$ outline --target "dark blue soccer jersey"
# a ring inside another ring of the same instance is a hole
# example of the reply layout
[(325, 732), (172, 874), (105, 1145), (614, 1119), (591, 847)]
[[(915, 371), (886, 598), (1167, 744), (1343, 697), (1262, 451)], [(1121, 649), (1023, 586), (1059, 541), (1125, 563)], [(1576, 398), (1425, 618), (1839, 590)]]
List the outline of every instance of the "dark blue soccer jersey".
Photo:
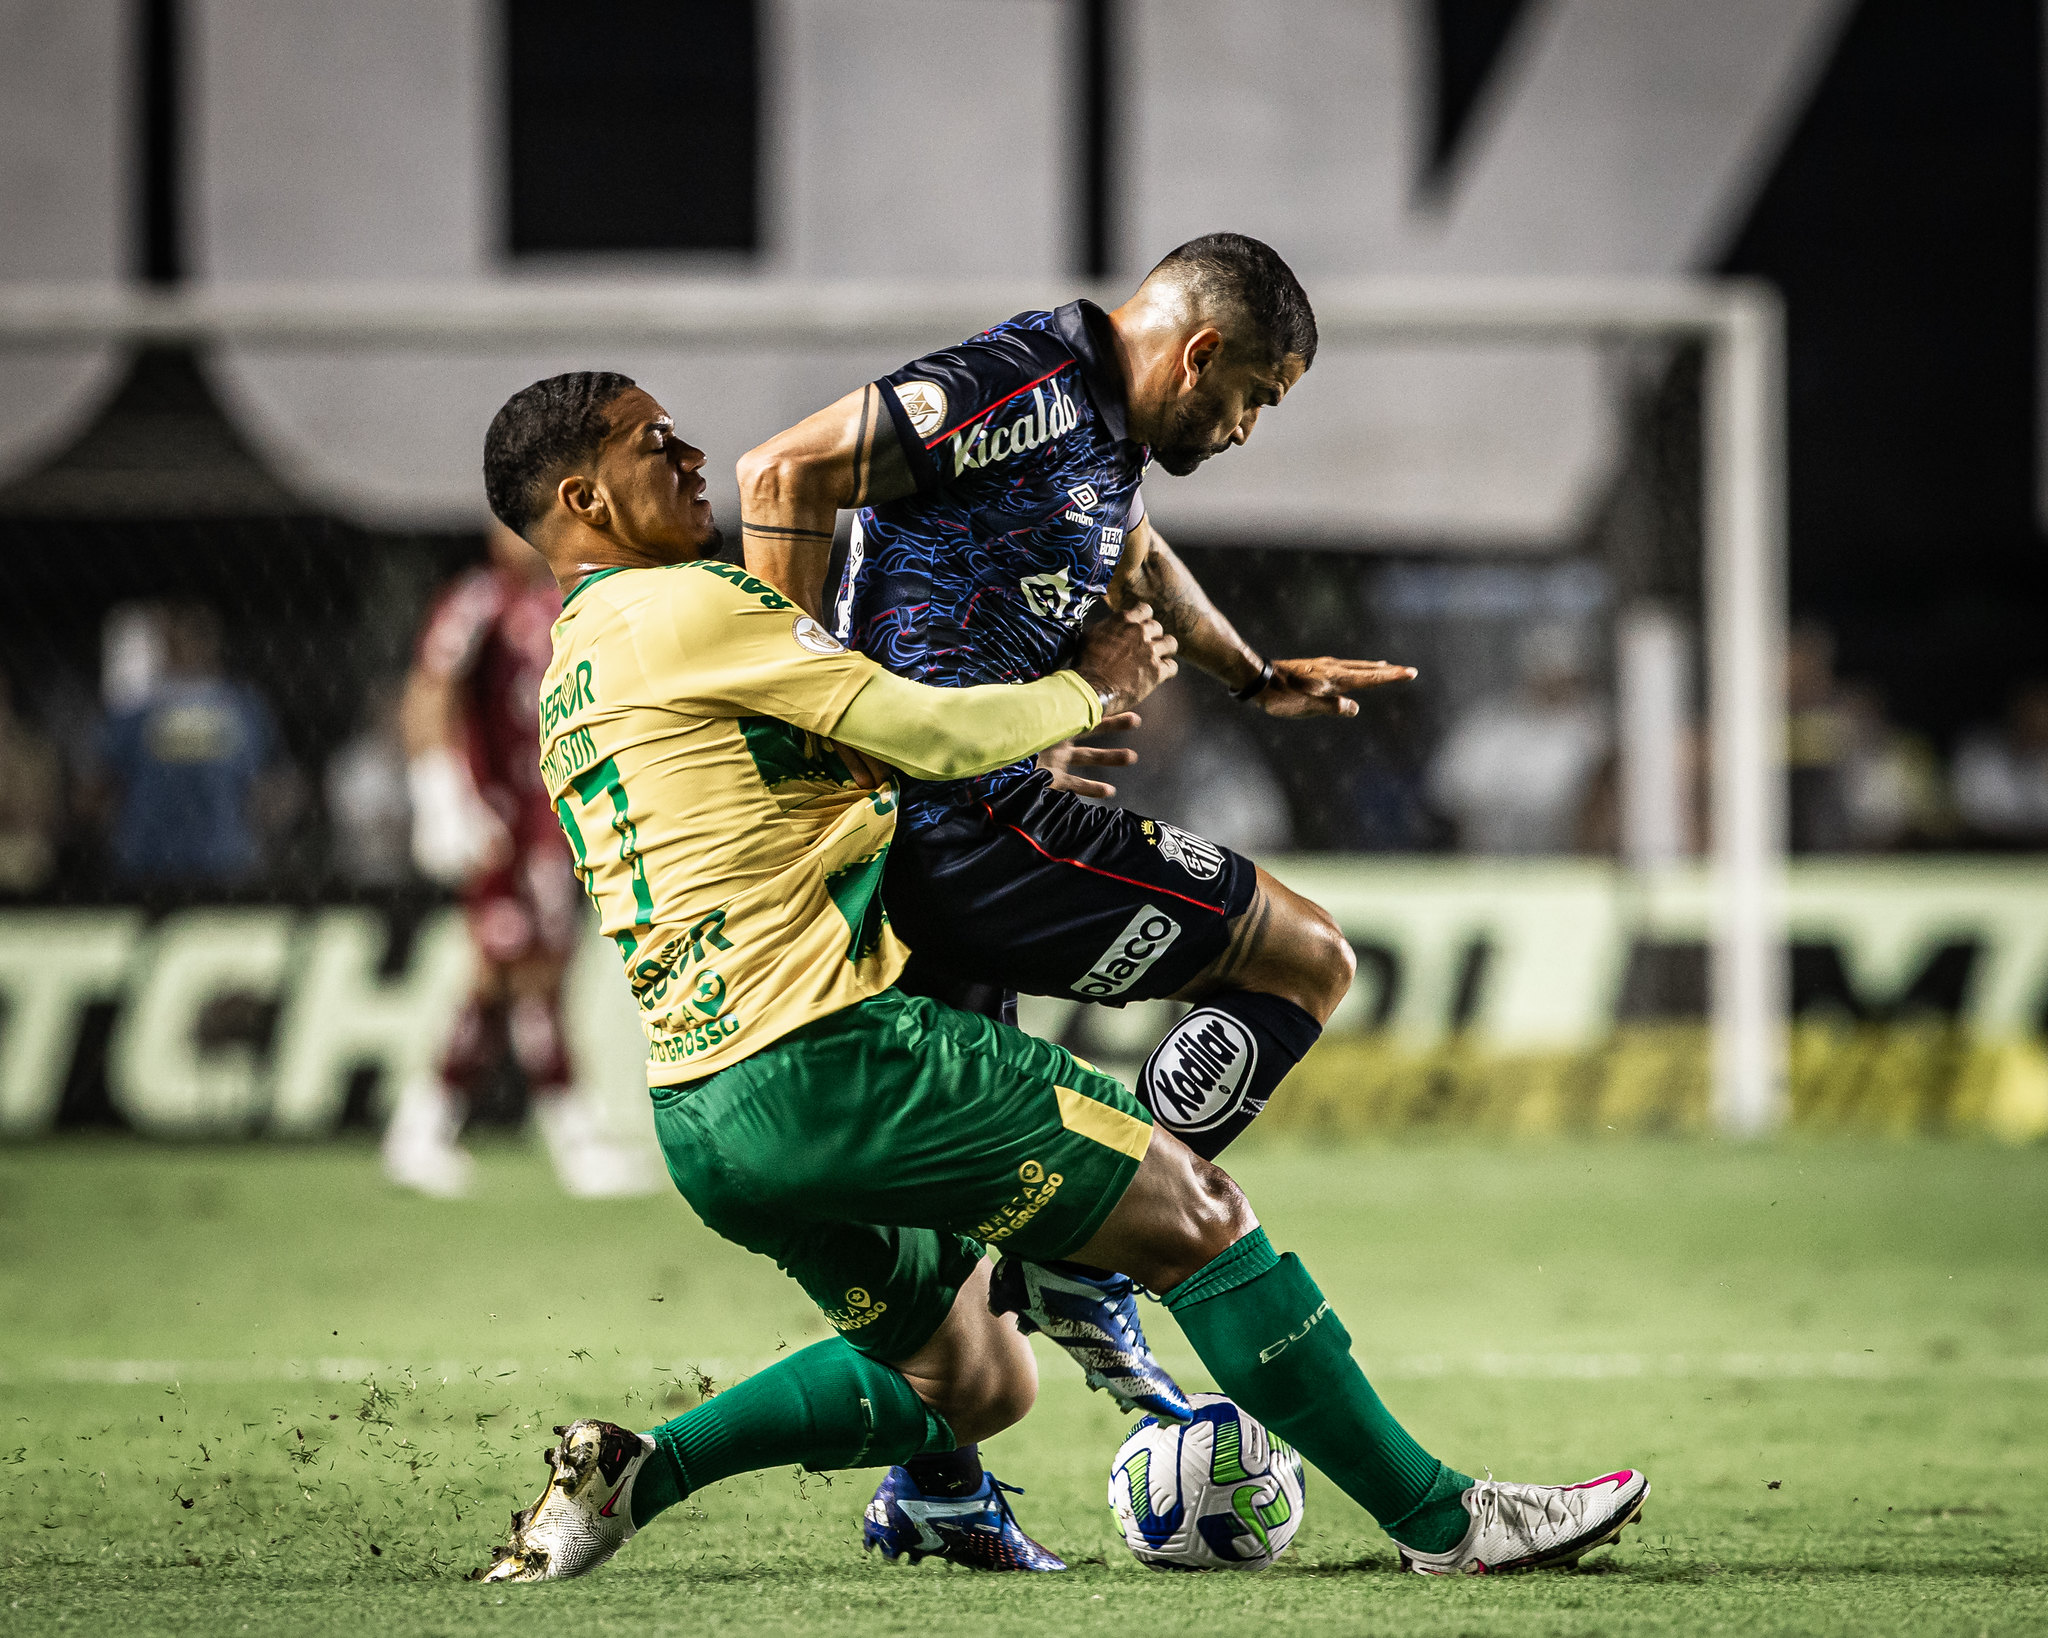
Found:
[[(916, 360), (877, 383), (918, 485), (916, 494), (859, 512), (833, 609), (837, 635), (894, 672), (937, 687), (1030, 681), (1072, 662), (1084, 616), (1111, 584), (1126, 533), (1144, 514), (1138, 485), (1150, 451), (1127, 436), (1124, 391), (1106, 317), (1092, 303), (1077, 302), (1050, 312), (1026, 312), (962, 343)], [(903, 817), (919, 828), (1028, 776), (1028, 760), (968, 782), (906, 784)]]

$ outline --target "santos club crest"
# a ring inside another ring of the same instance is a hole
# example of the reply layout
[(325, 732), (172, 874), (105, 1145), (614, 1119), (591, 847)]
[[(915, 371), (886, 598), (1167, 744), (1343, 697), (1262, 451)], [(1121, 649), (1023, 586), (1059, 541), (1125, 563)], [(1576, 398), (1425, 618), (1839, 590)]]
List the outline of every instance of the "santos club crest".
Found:
[(1163, 821), (1146, 821), (1144, 827), (1165, 858), (1180, 867), (1196, 880), (1207, 881), (1214, 879), (1221, 873), (1225, 852), (1215, 843)]

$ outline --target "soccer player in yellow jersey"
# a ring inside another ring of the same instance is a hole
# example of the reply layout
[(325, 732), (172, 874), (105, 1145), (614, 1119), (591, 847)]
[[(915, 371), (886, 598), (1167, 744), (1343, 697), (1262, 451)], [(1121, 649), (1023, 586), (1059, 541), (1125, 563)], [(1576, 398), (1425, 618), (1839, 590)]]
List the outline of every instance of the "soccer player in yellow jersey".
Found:
[[(1386, 1523), (1414, 1567), (1438, 1572), (1564, 1562), (1613, 1537), (1639, 1510), (1647, 1482), (1628, 1471), (1570, 1488), (1474, 1484), (1421, 1449), (1389, 1415), (1350, 1357), (1348, 1335), (1296, 1258), (1276, 1255), (1232, 1180), (1160, 1128), (1124, 1087), (1049, 1042), (892, 987), (904, 960), (877, 893), (895, 822), (894, 787), (862, 788), (834, 743), (924, 778), (966, 778), (1086, 730), (1172, 675), (1174, 643), (1140, 604), (1091, 629), (1072, 667), (1025, 684), (929, 689), (844, 649), (779, 592), (709, 555), (718, 541), (694, 450), (651, 397), (621, 375), (582, 373), (537, 382), (504, 405), (486, 437), (485, 477), (493, 511), (546, 557), (565, 594), (541, 701), (541, 766), (585, 885), (621, 954), (648, 1033), (655, 1122), (671, 1178), (709, 1227), (784, 1266), (839, 1334), (787, 1357), (650, 1433), (590, 1419), (563, 1428), (547, 1487), (482, 1574), (491, 1581), (560, 1579), (600, 1565), (656, 1513), (721, 1477), (791, 1463), (817, 1470), (885, 1466), (987, 1437), (1024, 1416), (1037, 1388), (1032, 1354), (1013, 1317), (989, 1311), (987, 1248), (1127, 1270), (1162, 1295), (1219, 1385)], [(1062, 1568), (1019, 1530), (992, 1478), (979, 1496), (923, 1506), (933, 1548), (984, 1568)]]

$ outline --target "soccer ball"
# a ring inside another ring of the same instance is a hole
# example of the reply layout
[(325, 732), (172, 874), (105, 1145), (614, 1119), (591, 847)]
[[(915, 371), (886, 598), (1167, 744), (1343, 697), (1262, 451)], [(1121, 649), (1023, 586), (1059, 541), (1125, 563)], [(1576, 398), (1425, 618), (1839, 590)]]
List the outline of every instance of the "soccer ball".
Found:
[(1197, 1392), (1189, 1397), (1195, 1412), (1191, 1424), (1179, 1426), (1148, 1417), (1140, 1422), (1115, 1455), (1107, 1495), (1129, 1549), (1140, 1562), (1159, 1570), (1264, 1570), (1280, 1558), (1302, 1523), (1305, 1472), (1299, 1454), (1225, 1396)]

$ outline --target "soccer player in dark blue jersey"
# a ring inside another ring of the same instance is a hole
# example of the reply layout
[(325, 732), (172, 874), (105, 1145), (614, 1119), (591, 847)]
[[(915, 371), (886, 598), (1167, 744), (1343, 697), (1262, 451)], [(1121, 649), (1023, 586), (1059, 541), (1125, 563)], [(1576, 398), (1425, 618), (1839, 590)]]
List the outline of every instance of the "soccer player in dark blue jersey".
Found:
[[(1069, 661), (1091, 609), (1149, 604), (1190, 661), (1251, 707), (1275, 716), (1356, 715), (1355, 692), (1415, 675), (1403, 665), (1331, 658), (1269, 659), (1247, 645), (1146, 517), (1140, 482), (1150, 464), (1179, 477), (1246, 439), (1312, 365), (1318, 340), (1312, 308), (1289, 267), (1264, 243), (1224, 232), (1173, 250), (1113, 312), (1084, 301), (1018, 316), (868, 384), (748, 454), (739, 465), (746, 564), (889, 669), (926, 683), (955, 686), (1039, 678)], [(1019, 990), (1107, 1003), (1170, 997), (1195, 1003), (1146, 1061), (1137, 1091), (1161, 1125), (1210, 1158), (1246, 1127), (1313, 1043), (1353, 980), (1353, 952), (1328, 914), (1234, 852), (1167, 822), (1082, 800), (1114, 792), (1073, 769), (1128, 761), (1129, 752), (1072, 750), (963, 782), (907, 782), (884, 892), (889, 915), (915, 954), (903, 988), (1000, 1016)], [(1124, 1403), (1172, 1417), (1186, 1410), (1141, 1343), (1127, 1281), (1074, 1268), (1040, 1269), (1005, 1260), (993, 1299), (1049, 1331)], [(846, 567), (835, 589), (824, 584), (839, 509), (857, 508)]]

